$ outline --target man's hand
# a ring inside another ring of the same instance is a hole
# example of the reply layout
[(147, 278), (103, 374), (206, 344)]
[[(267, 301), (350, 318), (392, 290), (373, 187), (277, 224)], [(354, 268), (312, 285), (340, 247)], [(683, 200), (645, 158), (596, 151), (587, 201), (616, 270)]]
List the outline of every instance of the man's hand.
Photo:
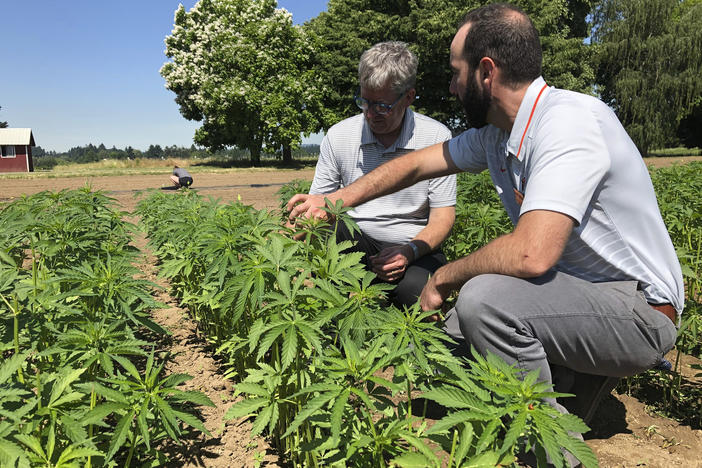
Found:
[(294, 224), (296, 218), (300, 217), (325, 219), (328, 217), (327, 213), (322, 209), (326, 206), (324, 201), (325, 195), (299, 194), (295, 194), (288, 202), (286, 208), (289, 213), (288, 222)]
[[(435, 274), (428, 280), (423, 289), (420, 296), (420, 306), (423, 311), (434, 310), (441, 310), (443, 304), (445, 299), (436, 286), (436, 271)], [(438, 315), (435, 319), (438, 320)]]
[(413, 255), (410, 247), (406, 245), (402, 246), (395, 246), (386, 248), (382, 250), (377, 254), (369, 258), (372, 271), (382, 280), (388, 282), (393, 282), (402, 278), (410, 264), (410, 260)]

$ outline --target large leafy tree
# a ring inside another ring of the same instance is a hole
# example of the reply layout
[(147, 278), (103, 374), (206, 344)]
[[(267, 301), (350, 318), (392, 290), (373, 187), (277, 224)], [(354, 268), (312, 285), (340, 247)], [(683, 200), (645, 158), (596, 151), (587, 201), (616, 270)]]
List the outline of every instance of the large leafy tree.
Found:
[(313, 52), (302, 28), (293, 25), (291, 14), (277, 8), (277, 0), (201, 0), (188, 12), (181, 4), (175, 13), (175, 25), (171, 35), (166, 38), (166, 54), (171, 60), (160, 69), (168, 88), (174, 92), (183, 117), (204, 123), (195, 133), (194, 141), (212, 150), (234, 145), (249, 150), (253, 165), (259, 165), (262, 148), (275, 153), (282, 150), (284, 158), (289, 160), (292, 150), (301, 143), (301, 133), (309, 133), (319, 127), (317, 123), (322, 112), (319, 102), (320, 87), (312, 66)]
[(596, 6), (593, 18), (593, 42), (597, 48), (597, 76), (598, 90), (605, 101), (614, 108), (632, 138), (644, 155), (652, 149), (673, 143), (680, 121), (692, 112), (702, 90), (702, 3), (698, 0), (601, 0)]
[[(5, 121), (0, 121), (0, 128), (7, 128), (8, 126), (7, 122)], [(1, 110), (1, 106), (0, 108)]]
[[(352, 97), (357, 88), (357, 66), (361, 53), (375, 43), (388, 40), (399, 40), (407, 42), (419, 58), (416, 109), (441, 121), (457, 132), (466, 128), (463, 112), (448, 91), (451, 73), (449, 67), (449, 45), (460, 21), (468, 10), (481, 5), (485, 1), (467, 0), (329, 0), (328, 10), (306, 24), (305, 28), (313, 39), (318, 53), (320, 75), (324, 77), (329, 92), (324, 97), (324, 103), (329, 112), (324, 123), (328, 126), (357, 112), (352, 102)], [(590, 0), (522, 0), (517, 3), (530, 15), (541, 35), (544, 48), (544, 76), (551, 85), (582, 91), (590, 91), (594, 76), (589, 59), (589, 48), (582, 42), (587, 33), (586, 17), (590, 9)]]

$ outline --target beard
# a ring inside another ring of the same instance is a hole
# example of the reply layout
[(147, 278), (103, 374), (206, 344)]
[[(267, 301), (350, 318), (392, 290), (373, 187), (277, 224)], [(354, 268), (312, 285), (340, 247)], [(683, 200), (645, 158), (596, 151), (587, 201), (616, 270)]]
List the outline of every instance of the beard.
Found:
[(463, 106), (468, 126), (474, 128), (481, 128), (487, 125), (487, 115), (491, 102), (491, 98), (490, 94), (486, 93), (475, 80), (469, 80), (464, 93), (461, 97), (461, 102)]

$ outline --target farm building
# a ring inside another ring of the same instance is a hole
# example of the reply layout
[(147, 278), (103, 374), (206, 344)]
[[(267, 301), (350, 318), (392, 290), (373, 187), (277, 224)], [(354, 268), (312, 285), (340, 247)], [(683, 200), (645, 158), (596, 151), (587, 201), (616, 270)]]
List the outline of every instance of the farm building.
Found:
[(2, 128), (0, 131), (0, 173), (7, 172), (34, 172), (33, 164), (31, 152), (31, 147), (36, 146), (34, 140), (31, 129), (29, 128)]

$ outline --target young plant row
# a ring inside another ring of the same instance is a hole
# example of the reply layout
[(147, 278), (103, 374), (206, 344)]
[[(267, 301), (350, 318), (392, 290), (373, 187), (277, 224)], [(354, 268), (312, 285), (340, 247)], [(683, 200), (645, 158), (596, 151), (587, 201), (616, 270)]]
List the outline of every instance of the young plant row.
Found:
[[(681, 353), (702, 358), (702, 197), (702, 162), (694, 162), (685, 165), (663, 168), (651, 169), (651, 175), (658, 199), (660, 209), (681, 263), (685, 286), (686, 300), (676, 344), (676, 357), (673, 363), (673, 372), (653, 371), (639, 378), (630, 378), (625, 387), (634, 394), (645, 393), (641, 388), (645, 386), (655, 386), (664, 396), (651, 404), (656, 410), (694, 427), (702, 427), (702, 387), (687, 382), (681, 375)], [(698, 372), (697, 376), (702, 378), (702, 372)], [(697, 370), (702, 370), (701, 366), (696, 366)]]
[[(385, 293), (388, 287), (374, 282), (374, 276), (360, 264), (360, 254), (342, 254), (351, 243), (336, 241), (335, 227), (311, 220), (299, 227), (305, 240), (294, 240), (289, 230), (284, 229), (279, 211), (256, 210), (240, 203), (222, 204), (187, 190), (176, 193), (155, 192), (137, 205), (153, 250), (160, 259), (160, 269), (227, 366), (241, 399), (229, 409), (226, 418), (249, 416), (253, 419), (252, 433), (264, 433), (292, 466), (489, 466), (514, 464), (516, 453), (532, 450), (544, 465), (547, 455), (556, 466), (565, 466), (562, 448), (572, 452), (587, 466), (598, 465), (591, 450), (568, 432), (585, 432), (588, 428), (574, 415), (562, 415), (541, 401), (550, 388), (536, 381), (536, 374), (520, 379), (515, 370), (493, 356), (474, 356), (471, 361), (455, 358), (445, 334), (416, 306), (402, 311), (388, 304)], [(339, 206), (327, 207), (341, 222), (352, 223)]]
[(157, 449), (168, 439), (177, 441), (193, 429), (207, 432), (202, 424), (192, 413), (191, 405), (213, 405), (202, 393), (177, 390), (177, 386), (191, 377), (185, 375), (163, 376), (164, 356), (156, 355), (148, 343), (139, 337), (139, 331), (161, 334), (166, 332), (149, 319), (149, 311), (160, 306), (151, 296), (153, 284), (135, 277), (140, 272), (132, 265), (139, 253), (130, 243), (134, 227), (122, 220), (123, 213), (112, 208), (112, 199), (86, 188), (80, 190), (41, 193), (19, 199), (0, 208), (0, 404), (0, 467), (41, 467), (160, 466), (167, 460)]

